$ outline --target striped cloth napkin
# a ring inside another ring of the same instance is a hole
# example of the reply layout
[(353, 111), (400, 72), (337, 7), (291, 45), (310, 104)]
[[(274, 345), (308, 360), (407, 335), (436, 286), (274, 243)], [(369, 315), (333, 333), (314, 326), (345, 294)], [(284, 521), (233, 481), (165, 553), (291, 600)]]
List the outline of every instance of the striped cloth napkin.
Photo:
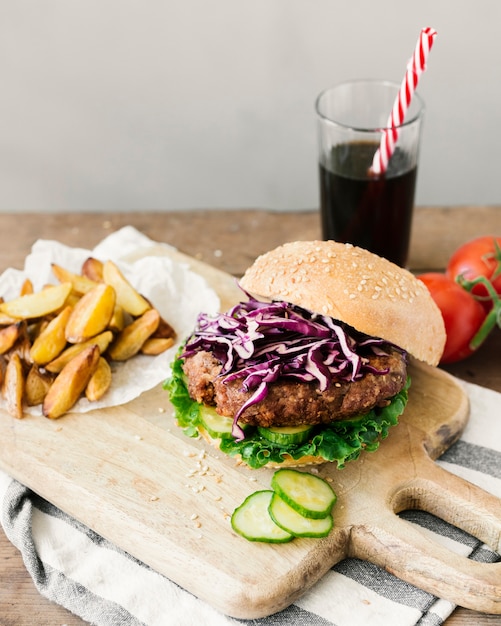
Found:
[[(441, 624), (454, 609), (454, 605), (401, 581), (374, 565), (354, 559), (348, 559), (336, 565), (294, 604), (281, 612), (262, 619), (242, 620), (225, 616), (119, 549), (0, 471), (0, 506), (2, 526), (9, 539), (21, 552), (27, 569), (41, 594), (65, 607), (91, 624), (102, 626), (220, 626), (242, 624), (257, 626), (367, 626), (424, 626)], [(471, 384), (463, 383), (471, 403), (471, 417), (463, 436), (437, 461), (445, 468), (501, 498), (501, 394)], [(405, 518), (421, 527), (438, 541), (460, 554), (482, 562), (497, 562), (500, 556), (473, 537), (426, 513), (415, 511), (405, 513)]]

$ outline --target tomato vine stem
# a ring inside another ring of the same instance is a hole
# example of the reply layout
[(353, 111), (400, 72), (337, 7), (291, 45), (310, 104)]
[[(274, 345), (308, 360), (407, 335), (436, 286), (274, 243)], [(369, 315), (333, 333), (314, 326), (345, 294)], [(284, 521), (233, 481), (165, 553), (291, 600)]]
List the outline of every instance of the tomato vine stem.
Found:
[(469, 346), (473, 350), (478, 349), (484, 342), (496, 325), (501, 328), (501, 299), (494, 288), (491, 282), (486, 277), (481, 276), (471, 280), (466, 279), (462, 274), (456, 278), (456, 282), (471, 294), (474, 287), (478, 284), (482, 284), (488, 292), (488, 298), (492, 303), (492, 307), (487, 314), (481, 326), (471, 340)]

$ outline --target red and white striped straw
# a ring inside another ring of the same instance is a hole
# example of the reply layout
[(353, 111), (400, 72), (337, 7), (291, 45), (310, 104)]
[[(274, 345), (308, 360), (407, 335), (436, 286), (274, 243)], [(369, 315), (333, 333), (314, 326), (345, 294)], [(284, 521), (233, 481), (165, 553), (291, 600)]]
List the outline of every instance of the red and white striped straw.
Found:
[(425, 27), (421, 32), (412, 57), (408, 63), (406, 73), (402, 82), (387, 123), (387, 128), (383, 131), (380, 145), (374, 156), (371, 171), (374, 175), (385, 172), (396, 145), (399, 133), (399, 128), (402, 124), (421, 75), (425, 71), (427, 59), (437, 33), (433, 28)]

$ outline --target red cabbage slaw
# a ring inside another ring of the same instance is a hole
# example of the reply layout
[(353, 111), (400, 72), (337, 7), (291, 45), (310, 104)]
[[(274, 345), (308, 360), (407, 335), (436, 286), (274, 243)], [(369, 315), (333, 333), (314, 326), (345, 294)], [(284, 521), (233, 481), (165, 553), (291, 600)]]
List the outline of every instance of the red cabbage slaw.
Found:
[(238, 442), (246, 436), (237, 421), (247, 408), (261, 401), (266, 397), (270, 384), (280, 379), (295, 380), (303, 382), (317, 382), (320, 390), (325, 391), (333, 381), (349, 382), (359, 380), (367, 373), (386, 374), (389, 369), (377, 370), (369, 364), (368, 354), (388, 354), (389, 347), (398, 348), (385, 340), (368, 336), (333, 318), (312, 312), (299, 306), (281, 301), (265, 302), (249, 297), (248, 301), (241, 302), (227, 312), (211, 316), (202, 312), (198, 317), (195, 329), (185, 346), (180, 358), (189, 357), (200, 351), (210, 352), (223, 366), (219, 375), (225, 377), (225, 381), (242, 380), (242, 391), (253, 393), (234, 415), (232, 434)]

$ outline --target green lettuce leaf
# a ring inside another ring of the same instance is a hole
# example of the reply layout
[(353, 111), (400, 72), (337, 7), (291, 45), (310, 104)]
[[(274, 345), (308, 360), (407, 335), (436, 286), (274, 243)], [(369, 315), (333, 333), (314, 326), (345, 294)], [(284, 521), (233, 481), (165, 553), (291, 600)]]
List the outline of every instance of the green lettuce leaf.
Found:
[[(246, 429), (246, 438), (239, 442), (232, 438), (220, 440), (220, 450), (230, 456), (240, 455), (243, 461), (255, 469), (265, 466), (269, 462), (280, 463), (289, 456), (296, 460), (307, 455), (322, 457), (325, 461), (336, 462), (339, 469), (343, 468), (347, 462), (358, 459), (362, 451), (374, 452), (378, 448), (381, 440), (387, 437), (391, 427), (398, 424), (399, 417), (403, 412), (408, 400), (408, 390), (410, 386), (410, 377), (406, 385), (394, 398), (388, 406), (377, 408), (359, 417), (333, 422), (328, 425), (320, 425), (315, 427), (309, 440), (301, 444), (285, 447), (264, 439), (255, 428)], [(182, 367), (182, 359), (176, 358), (172, 364), (172, 375), (164, 384), (164, 388), (168, 391), (171, 402), (175, 410), (175, 416), (178, 424), (189, 437), (198, 437), (198, 427), (201, 423), (200, 412), (201, 405), (191, 399), (188, 392)]]

